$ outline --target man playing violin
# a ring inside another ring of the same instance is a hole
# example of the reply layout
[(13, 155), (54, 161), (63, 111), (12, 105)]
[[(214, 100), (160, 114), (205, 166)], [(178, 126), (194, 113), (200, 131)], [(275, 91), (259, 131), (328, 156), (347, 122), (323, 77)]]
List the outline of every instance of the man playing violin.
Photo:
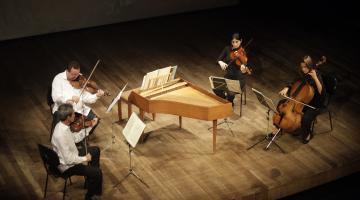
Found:
[[(95, 146), (90, 146), (83, 150), (79, 152), (75, 144), (75, 143), (80, 142), (90, 132), (86, 132), (84, 129), (76, 133), (72, 133), (69, 126), (75, 120), (75, 115), (72, 104), (63, 104), (59, 106), (59, 107), (57, 112), (60, 120), (55, 127), (53, 136), (51, 140), (52, 145), (54, 150), (58, 155), (60, 164), (59, 162), (58, 168), (62, 173), (69, 176), (76, 175), (85, 176), (87, 180), (86, 181), (87, 192), (85, 198), (86, 200), (91, 199), (100, 199), (100, 195), (102, 194), (102, 172), (100, 168), (100, 149)], [(95, 118), (93, 126), (97, 124), (98, 120)], [(83, 162), (89, 162), (89, 165), (84, 165)], [(91, 127), (86, 128), (91, 130)]]
[[(323, 85), (322, 77), (320, 73), (316, 69), (317, 66), (325, 62), (324, 57), (318, 63), (314, 64), (310, 56), (305, 56), (300, 64), (299, 68), (299, 72), (301, 79), (305, 78), (310, 85), (314, 90), (314, 95), (312, 99), (308, 104), (316, 109), (305, 106), (303, 109), (303, 116), (302, 116), (300, 129), (296, 131), (298, 133), (295, 135), (300, 135), (304, 144), (308, 143), (313, 137), (311, 130), (311, 126), (316, 117), (319, 113), (320, 109), (324, 104), (325, 96), (326, 91)], [(289, 96), (291, 90), (292, 82), (282, 89), (279, 94), (283, 96)], [(299, 78), (295, 79), (299, 81)]]
[(91, 120), (97, 118), (95, 114), (87, 104), (91, 104), (96, 102), (98, 98), (104, 95), (104, 91), (100, 89), (94, 94), (89, 93), (85, 89), (82, 94), (80, 89), (72, 87), (71, 81), (75, 81), (80, 75), (80, 64), (75, 61), (71, 61), (68, 65), (65, 71), (57, 74), (53, 80), (52, 85), (52, 90), (51, 95), (54, 102), (53, 110), (54, 118), (52, 128), (56, 125), (59, 120), (56, 114), (56, 112), (59, 106), (64, 103), (71, 103), (74, 107), (76, 113), (84, 115), (87, 119)]
[[(221, 53), (217, 60), (217, 62), (221, 68), (221, 69), (226, 71), (224, 78), (235, 80), (239, 80), (241, 90), (245, 89), (246, 81), (246, 74), (251, 74), (251, 72), (247, 66), (247, 59), (245, 50), (241, 47), (242, 40), (238, 33), (233, 33), (231, 41), (231, 46), (226, 46)], [(233, 92), (216, 89), (213, 89), (214, 93), (219, 96), (233, 103), (233, 99), (235, 98), (235, 94)]]

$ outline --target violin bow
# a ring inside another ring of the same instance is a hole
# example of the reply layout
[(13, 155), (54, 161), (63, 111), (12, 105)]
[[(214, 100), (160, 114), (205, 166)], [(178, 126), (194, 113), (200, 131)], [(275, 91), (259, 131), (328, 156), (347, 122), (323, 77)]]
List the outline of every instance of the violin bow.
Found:
[(315, 110), (316, 108), (307, 104), (304, 103), (292, 98), (287, 96), (281, 95), (282, 96), (290, 100), (295, 101), (295, 102), (303, 105), (311, 108)]
[(243, 49), (245, 50), (248, 45), (253, 41), (253, 38), (252, 38), (245, 44)]
[(79, 97), (80, 96), (82, 95), (87, 84), (94, 72), (100, 62), (100, 59), (98, 59), (90, 74), (83, 87), (81, 90)]

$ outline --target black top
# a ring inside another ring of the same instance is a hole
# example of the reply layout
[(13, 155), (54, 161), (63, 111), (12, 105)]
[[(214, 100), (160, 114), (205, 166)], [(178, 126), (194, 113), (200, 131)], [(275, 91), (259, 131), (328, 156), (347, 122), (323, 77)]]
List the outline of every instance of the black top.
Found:
[(230, 62), (232, 61), (230, 57), (231, 52), (240, 49), (240, 47), (235, 49), (231, 49), (233, 48), (230, 46), (226, 46), (222, 51), (219, 57), (218, 56), (217, 62), (220, 61), (222, 61), (229, 65), (228, 66), (227, 70), (234, 71), (239, 71), (240, 69), (236, 64), (236, 62)]
[(314, 80), (310, 75), (301, 75), (297, 77), (294, 81), (290, 82), (287, 86), (289, 89), (288, 93), (290, 93), (291, 89), (291, 87), (296, 81), (301, 80), (306, 81), (314, 88), (315, 92), (313, 99), (307, 104), (316, 108), (320, 108), (324, 106), (325, 96), (326, 92), (322, 79), (322, 77), (319, 71), (316, 70), (316, 73), (319, 80), (322, 86), (322, 90), (321, 95), (318, 91), (318, 89)]

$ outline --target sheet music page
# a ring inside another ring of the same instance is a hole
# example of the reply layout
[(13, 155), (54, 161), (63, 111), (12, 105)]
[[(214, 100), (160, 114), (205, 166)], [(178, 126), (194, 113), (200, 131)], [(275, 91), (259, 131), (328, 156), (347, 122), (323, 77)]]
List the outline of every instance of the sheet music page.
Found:
[(169, 81), (172, 80), (176, 79), (175, 78), (176, 73), (177, 69), (177, 64), (176, 66), (172, 66), (171, 76), (170, 77)]
[(210, 76), (209, 78), (212, 89), (216, 89), (227, 90), (227, 88), (226, 79), (222, 77)]
[(154, 70), (156, 71), (149, 72), (147, 73), (148, 81), (148, 85), (144, 87), (146, 88), (144, 89), (152, 88), (156, 86), (155, 83), (156, 85), (156, 78), (158, 75), (158, 70)]
[(137, 114), (133, 112), (126, 125), (124, 129), (123, 130), (123, 134), (127, 142), (128, 142), (134, 149), (139, 139), (146, 125), (140, 119), (137, 115)]
[(237, 80), (225, 79), (227, 86), (229, 90), (229, 91), (237, 93), (241, 93), (239, 80)]
[(113, 100), (112, 103), (111, 103), (106, 111), (106, 113), (109, 113), (112, 108), (115, 104), (121, 97), (121, 96), (127, 85), (127, 82), (126, 84), (118, 94)]
[(169, 66), (170, 67), (166, 67), (158, 70), (158, 81), (156, 85), (158, 86), (163, 84), (167, 82), (168, 80), (168, 78), (170, 74), (171, 67)]
[[(276, 107), (271, 99), (267, 97), (261, 92), (253, 88), (252, 89), (254, 93), (255, 93), (257, 97), (260, 102), (261, 103), (263, 104), (264, 103), (268, 105), (273, 112), (277, 113), (277, 111)], [(263, 101), (265, 102), (262, 102)]]
[(212, 80), (213, 76), (210, 76), (209, 78), (210, 84), (212, 89), (214, 89), (214, 85)]

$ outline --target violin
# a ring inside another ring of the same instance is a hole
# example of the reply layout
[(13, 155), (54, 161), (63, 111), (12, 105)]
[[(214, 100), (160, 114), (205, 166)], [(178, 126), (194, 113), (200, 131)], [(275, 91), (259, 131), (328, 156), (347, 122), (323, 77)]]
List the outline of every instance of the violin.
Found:
[(245, 65), (245, 72), (242, 71), (242, 73), (248, 73), (250, 76), (252, 73), (252, 69), (251, 69), (247, 66), (248, 58), (245, 49), (248, 45), (252, 42), (253, 38), (251, 38), (244, 47), (245, 48), (240, 47), (239, 49), (233, 50), (230, 53), (230, 58), (231, 60), (229, 64), (227, 65), (229, 65), (234, 62), (241, 70), (241, 66), (244, 65)]
[[(81, 74), (74, 80), (71, 80), (70, 83), (71, 84), (73, 88), (80, 89), (84, 88), (83, 87), (86, 82), (85, 90), (92, 94), (96, 94), (99, 89), (99, 88), (95, 81), (90, 80), (86, 83), (87, 79), (86, 78), (86, 77)], [(104, 95), (110, 96), (110, 93), (108, 91), (104, 91)]]
[(83, 129), (92, 126), (92, 120), (87, 118), (87, 117), (81, 114), (77, 113), (75, 113), (75, 117), (74, 122), (73, 121), (70, 125), (70, 130), (73, 132), (78, 132)]

